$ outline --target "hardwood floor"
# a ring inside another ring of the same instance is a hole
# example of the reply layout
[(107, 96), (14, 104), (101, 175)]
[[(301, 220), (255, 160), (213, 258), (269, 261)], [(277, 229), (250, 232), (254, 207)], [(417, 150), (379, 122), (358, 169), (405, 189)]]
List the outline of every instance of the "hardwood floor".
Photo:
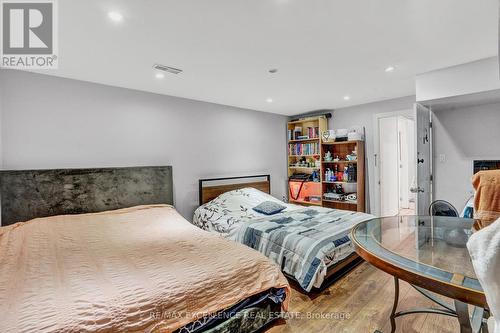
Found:
[[(271, 327), (264, 332), (268, 333), (340, 332), (351, 333), (372, 333), (376, 330), (386, 333), (390, 332), (389, 315), (393, 304), (394, 288), (393, 277), (381, 271), (364, 262), (343, 278), (320, 293), (307, 295), (298, 291), (296, 286), (292, 292), (289, 319), (278, 321)], [(396, 332), (411, 333), (415, 332), (430, 333), (451, 333), (459, 331), (458, 321), (454, 318), (429, 314), (421, 314), (401, 317), (396, 319), (397, 327)], [(432, 302), (421, 295), (405, 282), (400, 282), (400, 298), (398, 310), (416, 307), (429, 307)]]

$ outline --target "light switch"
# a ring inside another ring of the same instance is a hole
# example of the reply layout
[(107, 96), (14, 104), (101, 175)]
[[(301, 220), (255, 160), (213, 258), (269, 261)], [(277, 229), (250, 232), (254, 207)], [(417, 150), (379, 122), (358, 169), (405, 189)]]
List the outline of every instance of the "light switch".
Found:
[(446, 161), (446, 157), (445, 154), (440, 154), (439, 157), (439, 161), (440, 163), (444, 163)]

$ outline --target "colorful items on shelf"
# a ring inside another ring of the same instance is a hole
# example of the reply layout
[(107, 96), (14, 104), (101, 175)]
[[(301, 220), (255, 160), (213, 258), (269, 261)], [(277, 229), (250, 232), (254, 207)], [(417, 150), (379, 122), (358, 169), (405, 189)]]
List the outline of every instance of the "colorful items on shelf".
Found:
[(338, 165), (334, 165), (334, 169), (327, 168), (325, 172), (324, 179), (325, 182), (356, 182), (356, 166), (352, 165), (353, 164), (349, 164), (344, 167), (343, 171), (339, 171)]
[[(321, 145), (321, 155), (322, 167), (321, 171), (322, 181), (322, 205), (329, 208), (350, 210), (355, 211), (365, 211), (364, 172), (364, 144), (362, 141), (326, 142), (324, 136)], [(339, 131), (345, 138), (346, 131)]]
[(312, 181), (314, 182), (318, 182), (320, 181), (319, 174), (318, 170), (314, 170), (311, 175)]
[(352, 152), (352, 154), (346, 156), (346, 160), (349, 161), (356, 161), (357, 159), (357, 152), (356, 147)]
[(320, 164), (319, 160), (318, 160), (311, 158), (306, 159), (305, 157), (301, 157), (299, 160), (294, 163), (291, 163), (290, 166), (291, 167), (313, 168), (315, 167), (319, 169), (320, 168)]
[(332, 161), (332, 159), (333, 159), (331, 154), (330, 151), (327, 151), (327, 152), (324, 157), (324, 160), (328, 162)]
[(318, 138), (319, 136), (319, 127), (307, 127), (307, 133), (308, 137), (312, 139), (313, 138)]
[(295, 140), (312, 139), (319, 138), (319, 127), (307, 127), (304, 133), (301, 126), (296, 126), (293, 131), (290, 128), (287, 133), (288, 140)]
[(316, 143), (307, 143), (293, 144), (289, 144), (289, 149), (288, 154), (291, 155), (316, 155), (320, 153), (320, 150), (319, 143), (315, 142)]
[(336, 173), (331, 170), (328, 168), (327, 167), (325, 174), (324, 181), (327, 182), (333, 182), (337, 181), (337, 177)]
[(356, 203), (357, 201), (357, 194), (355, 193), (347, 193), (349, 194), (344, 193), (328, 192), (323, 194), (323, 198), (326, 200), (343, 202)]
[(294, 134), (293, 138), (296, 140), (300, 139), (300, 138), (302, 135), (302, 127), (298, 126), (296, 126), (294, 130)]
[(323, 159), (325, 162), (340, 162), (344, 161), (353, 162), (357, 161), (357, 153), (354, 149), (350, 155), (346, 155), (345, 158), (342, 158), (338, 156), (340, 155), (336, 155), (335, 158), (332, 158), (332, 155), (330, 151), (327, 151), (324, 156)]

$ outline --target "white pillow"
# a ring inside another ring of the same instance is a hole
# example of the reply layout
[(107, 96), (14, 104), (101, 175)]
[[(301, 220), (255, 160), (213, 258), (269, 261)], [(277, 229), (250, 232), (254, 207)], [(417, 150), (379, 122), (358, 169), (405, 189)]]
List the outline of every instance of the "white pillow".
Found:
[(201, 206), (195, 211), (192, 223), (205, 230), (212, 231), (224, 234), (228, 234), (233, 227), (245, 220), (258, 218), (266, 216), (251, 209), (264, 201), (271, 201), (279, 203), (287, 207), (283, 212), (295, 209), (294, 205), (288, 205), (268, 194), (253, 188), (244, 188), (224, 193), (211, 201)]

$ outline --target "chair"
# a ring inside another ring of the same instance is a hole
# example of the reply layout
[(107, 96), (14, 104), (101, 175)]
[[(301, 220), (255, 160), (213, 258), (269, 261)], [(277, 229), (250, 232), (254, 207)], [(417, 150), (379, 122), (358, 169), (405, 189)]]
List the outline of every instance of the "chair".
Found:
[(459, 217), (472, 219), (474, 218), (474, 195), (473, 195), (469, 197), (469, 198), (465, 204), (465, 205)]
[(437, 200), (433, 202), (432, 202), (429, 207), (429, 215), (432, 216), (444, 216), (456, 217), (460, 216), (456, 208), (450, 203), (444, 200)]

